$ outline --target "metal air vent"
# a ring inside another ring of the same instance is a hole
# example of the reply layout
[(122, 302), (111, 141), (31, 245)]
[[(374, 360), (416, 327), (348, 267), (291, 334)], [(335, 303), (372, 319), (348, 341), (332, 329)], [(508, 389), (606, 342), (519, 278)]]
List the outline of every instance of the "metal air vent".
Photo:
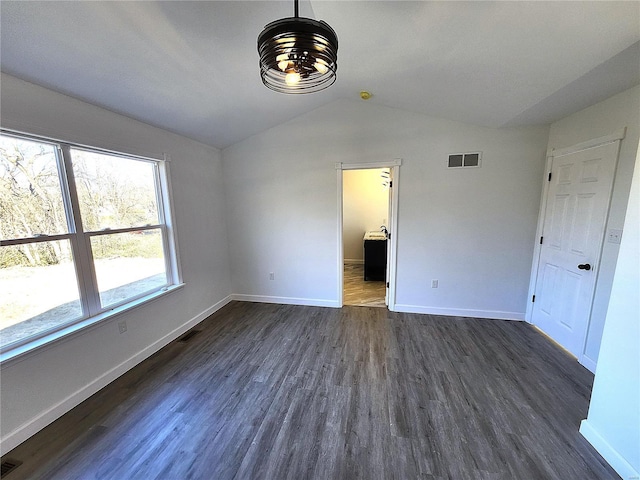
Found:
[(465, 153), (457, 153), (448, 155), (448, 159), (447, 168), (481, 167), (481, 160), (482, 152), (469, 152)]
[(4, 478), (6, 476), (16, 468), (22, 464), (22, 462), (16, 460), (8, 459), (7, 459), (0, 464), (0, 478)]

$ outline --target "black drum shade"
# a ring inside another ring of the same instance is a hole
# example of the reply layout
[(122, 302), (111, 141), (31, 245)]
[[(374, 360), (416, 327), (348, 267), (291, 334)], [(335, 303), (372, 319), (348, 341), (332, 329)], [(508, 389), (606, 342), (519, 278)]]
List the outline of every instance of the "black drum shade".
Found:
[(326, 22), (298, 17), (298, 0), (295, 0), (295, 17), (280, 19), (268, 24), (258, 37), (258, 51), (260, 59), (260, 73), (264, 85), (277, 92), (292, 94), (312, 93), (325, 89), (334, 83), (336, 79), (338, 41), (336, 33)]

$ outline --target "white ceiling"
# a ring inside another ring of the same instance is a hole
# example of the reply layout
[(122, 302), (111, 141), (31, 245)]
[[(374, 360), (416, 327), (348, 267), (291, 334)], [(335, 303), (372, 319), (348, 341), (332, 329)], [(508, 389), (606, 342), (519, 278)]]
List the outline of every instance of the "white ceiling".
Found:
[(548, 123), (640, 83), (640, 2), (567, 2), (339, 1), (301, 0), (301, 15), (327, 21), (339, 36), (338, 79), (330, 89), (310, 95), (282, 95), (263, 87), (259, 75), (256, 39), (266, 23), (293, 14), (293, 1), (247, 1), (37, 2), (1, 0), (0, 5), (0, 57), (1, 71), (220, 148), (222, 148), (328, 103), (347, 98), (358, 99), (359, 90), (370, 90), (374, 96), (369, 102), (443, 118), (493, 127)]

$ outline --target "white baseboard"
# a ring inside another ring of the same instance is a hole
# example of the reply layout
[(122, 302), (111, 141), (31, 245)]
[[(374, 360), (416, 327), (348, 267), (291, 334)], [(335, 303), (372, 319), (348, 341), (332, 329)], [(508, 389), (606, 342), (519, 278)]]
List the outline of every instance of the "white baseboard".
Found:
[(595, 374), (596, 370), (597, 363), (596, 362), (585, 355), (582, 355), (582, 356), (579, 361), (581, 364), (591, 372)]
[(581, 422), (579, 431), (582, 435), (602, 456), (617, 473), (625, 480), (632, 480), (640, 479), (640, 473), (611, 446), (598, 432), (589, 422), (587, 418)]
[(315, 306), (335, 308), (339, 308), (341, 307), (336, 300), (310, 299), (306, 298), (285, 297), (271, 296), (239, 294), (238, 294), (230, 295), (232, 300), (247, 302), (264, 303), (271, 303), (292, 305)]
[(490, 319), (511, 320), (524, 321), (525, 312), (519, 312), (492, 311), (463, 309), (457, 309), (434, 307), (429, 307), (401, 304), (395, 304), (393, 311), (399, 312), (451, 316)]
[(344, 259), (344, 264), (355, 264), (364, 265), (364, 260), (362, 259)]
[(118, 365), (109, 370), (88, 384), (74, 392), (61, 401), (9, 433), (0, 440), (0, 450), (3, 454), (11, 450), (94, 394), (150, 356), (218, 310), (228, 304), (232, 299), (230, 295), (213, 305), (137, 353)]

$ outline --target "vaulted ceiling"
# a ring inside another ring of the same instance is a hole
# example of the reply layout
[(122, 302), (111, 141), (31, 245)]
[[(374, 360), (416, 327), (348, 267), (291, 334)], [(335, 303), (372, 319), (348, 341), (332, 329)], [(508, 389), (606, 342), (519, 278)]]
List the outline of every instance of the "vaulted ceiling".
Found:
[(640, 2), (562, 2), (514, 1), (510, 2), (402, 1), (301, 1), (300, 15), (326, 21), (338, 32), (338, 81), (326, 91), (307, 95), (282, 95), (263, 87), (259, 76), (256, 37), (268, 22), (293, 15), (293, 1), (159, 1), (37, 2), (2, 0), (0, 7), (0, 61), (3, 72), (200, 141), (220, 149), (328, 103), (358, 97), (360, 89), (374, 93), (369, 102), (453, 120), (494, 127), (549, 123), (640, 83)]

